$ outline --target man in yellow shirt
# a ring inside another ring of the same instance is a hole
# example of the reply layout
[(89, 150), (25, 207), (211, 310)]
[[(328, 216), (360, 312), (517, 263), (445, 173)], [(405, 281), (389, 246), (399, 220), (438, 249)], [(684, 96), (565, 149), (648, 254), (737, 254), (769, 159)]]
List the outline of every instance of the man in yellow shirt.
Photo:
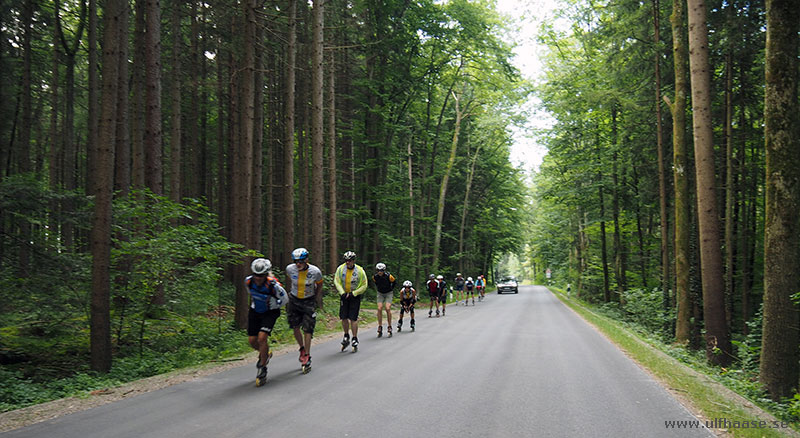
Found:
[[(344, 334), (342, 341), (342, 351), (344, 351), (348, 345), (352, 345), (354, 352), (357, 351), (358, 343), (358, 316), (360, 309), (362, 295), (366, 291), (368, 283), (366, 274), (363, 268), (355, 263), (356, 254), (352, 251), (348, 251), (343, 254), (345, 262), (338, 267), (334, 276), (334, 284), (340, 295), (340, 310), (339, 315), (342, 322), (342, 326)], [(352, 344), (350, 337), (352, 331)]]
[(293, 263), (286, 266), (287, 283), (290, 287), (289, 300), (287, 307), (287, 318), (289, 325), (293, 330), (295, 338), (300, 348), (300, 355), (299, 360), (302, 365), (303, 373), (307, 373), (311, 366), (311, 358), (310, 354), (311, 342), (316, 322), (316, 309), (322, 309), (323, 276), (319, 268), (308, 263), (309, 252), (304, 248), (297, 248), (292, 253)]

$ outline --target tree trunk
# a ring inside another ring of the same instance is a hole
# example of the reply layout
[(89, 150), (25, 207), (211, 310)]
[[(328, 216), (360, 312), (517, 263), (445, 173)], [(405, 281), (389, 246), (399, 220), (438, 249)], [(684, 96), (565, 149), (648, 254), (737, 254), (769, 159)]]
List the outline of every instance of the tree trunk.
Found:
[(154, 193), (159, 195), (163, 194), (162, 156), (162, 130), (161, 85), (161, 46), (160, 42), (161, 20), (161, 8), (159, 0), (145, 0), (145, 76), (146, 100), (144, 148), (145, 156), (145, 185)]
[(725, 317), (725, 295), (723, 277), (723, 265), (719, 233), (720, 229), (715, 190), (716, 186), (711, 105), (711, 95), (710, 70), (708, 46), (708, 33), (706, 21), (706, 5), (704, 0), (688, 0), (689, 12), (689, 41), (695, 154), (697, 186), (697, 199), (702, 273), (703, 305), (706, 333), (706, 355), (709, 362), (723, 366), (729, 364), (732, 358), (730, 340)]
[[(295, 224), (294, 191), (294, 165), (295, 143), (295, 92), (296, 72), (295, 68), (297, 35), (296, 30), (296, 20), (297, 0), (289, 0), (286, 57), (285, 109), (284, 114), (285, 118), (284, 149), (284, 172), (283, 209), (286, 220), (291, 224)], [(284, 228), (283, 243), (283, 252), (286, 257), (294, 249), (295, 239), (293, 225)]]
[(800, 357), (798, 330), (800, 323), (797, 304), (791, 298), (800, 288), (800, 242), (797, 237), (800, 233), (800, 222), (797, 215), (800, 205), (800, 124), (798, 97), (798, 32), (800, 28), (800, 11), (793, 0), (767, 0), (766, 88), (765, 93), (766, 193), (764, 275), (764, 308), (760, 379), (774, 400), (792, 396), (796, 391), (799, 376), (798, 361)]
[(689, 186), (688, 161), (686, 139), (686, 98), (688, 86), (686, 78), (687, 53), (684, 38), (684, 1), (673, 1), (673, 13), (670, 18), (672, 29), (675, 85), (675, 102), (669, 105), (671, 110), (673, 131), (673, 174), (674, 196), (674, 241), (677, 314), (675, 333), (676, 341), (681, 344), (687, 344), (691, 338), (692, 303), (689, 284), (690, 272), (690, 261), (691, 212)]
[[(263, 143), (264, 123), (264, 94), (263, 51), (255, 49), (254, 58), (254, 73), (253, 77), (254, 83), (253, 143), (252, 162), (253, 169), (252, 182), (252, 195), (251, 244), (251, 248), (263, 253), (263, 245), (262, 226), (264, 218), (263, 203), (264, 147)], [(254, 43), (257, 48), (263, 46), (263, 20), (256, 14), (255, 33)]]
[(170, 189), (169, 194), (172, 201), (178, 203), (182, 198), (181, 189), (182, 141), (182, 127), (181, 123), (182, 115), (181, 104), (182, 70), (181, 66), (182, 40), (181, 22), (182, 16), (181, 12), (183, 0), (172, 0), (172, 27), (172, 31), (171, 102), (171, 119), (170, 150)]
[[(659, 197), (661, 252), (661, 271), (662, 306), (666, 312), (670, 306), (670, 273), (668, 207), (667, 180), (663, 138), (661, 100), (661, 75), (660, 60), (663, 55), (660, 50), (656, 50), (654, 65), (655, 69), (655, 97), (656, 119), (656, 144), (658, 160)], [(653, 0), (654, 18), (654, 39), (656, 47), (660, 47), (660, 0)], [(644, 284), (647, 289), (646, 279)], [(643, 273), (643, 279), (647, 277)]]
[(313, 0), (313, 24), (312, 28), (313, 40), (312, 44), (311, 69), (312, 78), (311, 85), (312, 102), (311, 127), (312, 136), (311, 141), (312, 168), (311, 189), (311, 228), (312, 234), (311, 251), (320, 266), (326, 266), (324, 251), (324, 206), (325, 208), (323, 171), (324, 153), (324, 107), (323, 103), (324, 79), (324, 54), (323, 50), (324, 38), (323, 32), (324, 18), (324, 0)]
[(115, 161), (114, 182), (114, 189), (117, 196), (124, 198), (128, 196), (131, 184), (131, 148), (129, 130), (129, 56), (128, 42), (129, 34), (128, 25), (130, 13), (129, 5), (127, 1), (120, 4), (120, 22), (125, 24), (119, 28), (119, 41), (118, 45), (119, 53), (117, 108), (116, 132), (115, 139), (116, 143), (114, 157)]
[(101, 111), (102, 116), (99, 122), (99, 136), (94, 155), (94, 167), (88, 174), (95, 197), (95, 203), (91, 234), (92, 272), (92, 290), (90, 311), (91, 319), (90, 344), (92, 370), (105, 373), (111, 369), (110, 294), (111, 205), (114, 162), (114, 152), (117, 116), (116, 117), (117, 102), (119, 58), (119, 29), (128, 23), (120, 23), (120, 12), (123, 6), (121, 0), (110, 0), (105, 3), (104, 14), (103, 67), (102, 82), (103, 89)]
[[(132, 184), (137, 189), (144, 189), (145, 185), (145, 145), (144, 147), (146, 111), (145, 99), (146, 95), (145, 88), (145, 71), (146, 67), (145, 60), (145, 0), (135, 0), (135, 16), (133, 65), (132, 86), (131, 152), (132, 156), (131, 171)], [(92, 2), (96, 0), (88, 0)]]
[(335, 77), (336, 71), (334, 57), (335, 52), (331, 51), (329, 58), (328, 105), (328, 180), (329, 226), (328, 232), (330, 241), (328, 257), (328, 268), (330, 273), (336, 270), (339, 250), (338, 243), (338, 217), (337, 194), (337, 159), (336, 155), (337, 147), (337, 140), (336, 121), (337, 117), (336, 108), (336, 96)]
[(477, 147), (472, 159), (469, 172), (467, 176), (464, 201), (462, 209), (462, 214), (459, 232), (459, 248), (458, 252), (459, 256), (459, 271), (464, 272), (463, 259), (463, 253), (464, 249), (463, 246), (467, 215), (469, 210), (469, 200), (471, 188), (474, 176), (475, 168), (482, 144), (479, 144)]

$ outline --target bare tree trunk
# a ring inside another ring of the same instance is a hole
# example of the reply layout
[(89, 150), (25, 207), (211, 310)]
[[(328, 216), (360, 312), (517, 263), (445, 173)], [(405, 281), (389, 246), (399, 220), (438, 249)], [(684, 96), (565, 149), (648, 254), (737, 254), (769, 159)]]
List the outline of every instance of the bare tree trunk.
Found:
[(182, 16), (181, 12), (183, 0), (172, 0), (172, 36), (171, 111), (170, 160), (170, 199), (174, 202), (180, 202), (182, 198), (181, 190), (182, 140), (182, 127), (181, 123), (182, 115), (181, 107), (182, 101), (182, 81), (181, 54), (183, 50), (181, 26)]
[(697, 188), (697, 199), (702, 273), (703, 305), (706, 333), (706, 355), (709, 362), (723, 366), (729, 364), (732, 358), (730, 339), (725, 318), (725, 295), (723, 277), (723, 265), (719, 232), (720, 228), (715, 191), (716, 184), (714, 159), (710, 72), (708, 45), (708, 33), (706, 21), (706, 5), (704, 0), (688, 0), (689, 41), (694, 135)]
[[(23, 7), (22, 23), (24, 30), (22, 38), (22, 48), (23, 58), (21, 92), (21, 122), (19, 140), (17, 147), (18, 168), (20, 173), (25, 173), (31, 171), (30, 149), (31, 151), (32, 109), (32, 48), (34, 0), (25, 0)], [(31, 225), (24, 219), (17, 219), (20, 232), (21, 244), (19, 248), (18, 273), (23, 278), (28, 276), (30, 260), (30, 249), (28, 245), (31, 234)]]
[(99, 137), (94, 156), (94, 167), (88, 174), (95, 197), (95, 204), (91, 235), (92, 271), (91, 326), (90, 338), (91, 364), (92, 371), (109, 372), (111, 365), (110, 296), (111, 203), (113, 179), (114, 155), (117, 115), (117, 103), (119, 56), (119, 28), (128, 24), (120, 22), (120, 11), (123, 5), (121, 0), (107, 0), (104, 10), (104, 21), (105, 25), (103, 47), (103, 89)]
[(313, 36), (312, 49), (312, 81), (311, 86), (312, 100), (311, 131), (312, 135), (311, 144), (312, 165), (311, 192), (311, 225), (312, 233), (311, 252), (321, 266), (326, 266), (324, 251), (324, 182), (323, 178), (324, 136), (324, 114), (323, 101), (324, 79), (324, 54), (323, 50), (324, 0), (313, 0), (313, 25), (312, 32)]
[[(262, 226), (265, 215), (263, 209), (263, 192), (264, 186), (263, 182), (264, 148), (263, 142), (264, 124), (264, 85), (263, 56), (261, 50), (254, 50), (254, 86), (253, 141), (252, 164), (253, 168), (252, 185), (252, 214), (250, 234), (252, 238), (251, 246), (259, 252), (263, 252), (263, 245)], [(263, 47), (263, 20), (256, 15), (254, 47)]]
[[(413, 166), (412, 138), (409, 138), (407, 146), (408, 173), (409, 185), (409, 220), (410, 232), (409, 236), (411, 241), (412, 257), (418, 245), (415, 233), (415, 202), (414, 189)], [(417, 277), (417, 271), (418, 265), (414, 264), (411, 277), (416, 281)]]
[(800, 288), (800, 242), (797, 237), (800, 233), (800, 222), (797, 215), (800, 205), (800, 124), (798, 97), (798, 32), (800, 28), (800, 10), (793, 0), (767, 0), (766, 88), (765, 93), (766, 191), (764, 278), (764, 308), (760, 379), (774, 400), (792, 396), (796, 391), (800, 371), (798, 364), (800, 353), (798, 331), (800, 324), (798, 308), (792, 297)]
[(162, 155), (162, 132), (161, 85), (161, 46), (160, 41), (161, 19), (161, 8), (159, 0), (145, 0), (145, 80), (146, 92), (145, 153), (145, 184), (152, 192), (159, 195), (163, 194)]
[(119, 28), (119, 54), (117, 108), (115, 159), (114, 184), (114, 189), (118, 196), (123, 198), (128, 196), (131, 184), (131, 148), (129, 130), (129, 75), (128, 40), (129, 34), (128, 25), (130, 13), (129, 5), (126, 0), (120, 4), (120, 22), (124, 24)]
[[(295, 92), (296, 72), (295, 67), (297, 46), (296, 21), (297, 0), (289, 0), (286, 56), (285, 113), (284, 160), (284, 175), (283, 208), (285, 217), (289, 224), (295, 224), (294, 169), (295, 137)], [(295, 245), (294, 226), (286, 226), (284, 231), (283, 241), (284, 245), (283, 250), (284, 255), (290, 254)]]
[(673, 123), (673, 173), (675, 221), (674, 225), (675, 267), (677, 312), (675, 336), (678, 343), (687, 344), (691, 338), (692, 303), (689, 284), (690, 272), (689, 262), (690, 258), (691, 212), (688, 173), (688, 156), (685, 136), (686, 128), (686, 98), (688, 86), (686, 76), (687, 55), (684, 40), (684, 2), (675, 0), (670, 20), (672, 28), (675, 87), (675, 102), (671, 103), (664, 97), (670, 107)]
[(463, 246), (467, 215), (469, 210), (469, 199), (476, 165), (482, 144), (479, 144), (477, 147), (472, 159), (469, 172), (467, 177), (464, 201), (462, 209), (462, 214), (459, 235), (459, 271), (464, 272), (463, 259), (463, 253), (464, 249)]
[(328, 266), (329, 272), (334, 272), (337, 266), (339, 249), (338, 244), (338, 216), (337, 193), (337, 160), (336, 153), (337, 149), (336, 126), (336, 96), (335, 77), (336, 71), (334, 59), (334, 52), (331, 51), (329, 57), (328, 106), (328, 171), (329, 223), (328, 232), (330, 241), (328, 257)]
[[(665, 311), (670, 308), (670, 272), (668, 206), (667, 180), (663, 139), (661, 100), (661, 75), (660, 60), (663, 55), (660, 50), (656, 50), (654, 66), (655, 70), (655, 96), (656, 118), (656, 143), (658, 160), (659, 192), (660, 225), (662, 277), (661, 275), (662, 305)], [(660, 0), (653, 0), (654, 16), (654, 39), (657, 48), (660, 44)]]
[[(146, 112), (145, 71), (146, 67), (145, 54), (145, 0), (135, 0), (134, 61), (132, 65), (133, 70), (132, 81), (132, 111), (131, 136), (132, 170), (132, 184), (137, 190), (146, 187), (145, 176), (145, 148), (144, 144)], [(88, 0), (92, 2), (96, 0)]]

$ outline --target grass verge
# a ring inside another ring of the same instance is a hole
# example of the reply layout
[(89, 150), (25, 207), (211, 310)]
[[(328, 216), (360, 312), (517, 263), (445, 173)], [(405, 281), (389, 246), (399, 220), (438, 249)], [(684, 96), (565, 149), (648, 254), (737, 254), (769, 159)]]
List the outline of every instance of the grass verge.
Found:
[(748, 400), (707, 376), (689, 367), (622, 327), (615, 321), (594, 311), (585, 304), (564, 295), (562, 291), (551, 287), (550, 289), (564, 303), (597, 329), (657, 379), (703, 421), (713, 422), (715, 418), (728, 420), (729, 427), (712, 429), (715, 434), (736, 437), (771, 437), (800, 436), (791, 426), (797, 426), (777, 419)]

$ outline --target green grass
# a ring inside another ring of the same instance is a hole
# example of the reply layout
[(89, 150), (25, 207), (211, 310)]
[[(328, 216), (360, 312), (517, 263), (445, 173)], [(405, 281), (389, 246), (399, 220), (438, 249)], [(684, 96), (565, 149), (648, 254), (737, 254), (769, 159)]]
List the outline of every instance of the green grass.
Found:
[[(595, 311), (588, 305), (564, 294), (560, 290), (550, 287), (557, 297), (587, 321), (592, 324), (631, 357), (670, 389), (683, 395), (695, 410), (706, 420), (723, 418), (741, 425), (758, 425), (763, 419), (755, 415), (753, 409), (748, 409), (743, 401), (725, 392), (720, 383), (712, 379), (710, 368), (698, 370), (693, 369), (661, 350), (657, 344), (646, 340), (614, 320)], [(726, 429), (733, 437), (779, 437), (796, 434), (793, 429), (782, 428), (778, 429), (767, 427), (759, 428), (740, 427)], [(790, 423), (786, 420), (777, 420), (784, 425), (797, 428), (797, 423)], [(766, 420), (769, 427), (774, 424), (770, 420)]]

